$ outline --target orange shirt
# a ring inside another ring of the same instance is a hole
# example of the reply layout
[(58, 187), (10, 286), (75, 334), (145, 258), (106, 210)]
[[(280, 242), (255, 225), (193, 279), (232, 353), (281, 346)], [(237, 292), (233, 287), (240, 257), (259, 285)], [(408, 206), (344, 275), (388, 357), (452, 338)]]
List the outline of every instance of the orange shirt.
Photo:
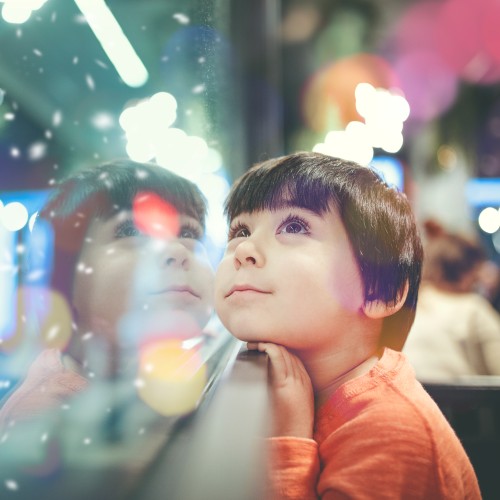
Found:
[(302, 439), (291, 437), (270, 438), (272, 463), (271, 484), (275, 498), (292, 499), (383, 499), (481, 499), (479, 486), (471, 464), (458, 438), (437, 406), (416, 379), (413, 370), (403, 354), (387, 349), (378, 363), (367, 374), (344, 383), (316, 413), (314, 439)]

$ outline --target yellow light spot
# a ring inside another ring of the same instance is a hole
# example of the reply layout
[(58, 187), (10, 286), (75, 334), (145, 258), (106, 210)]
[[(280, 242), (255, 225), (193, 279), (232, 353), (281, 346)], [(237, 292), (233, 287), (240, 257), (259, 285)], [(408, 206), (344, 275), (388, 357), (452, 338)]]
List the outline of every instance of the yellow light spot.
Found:
[(167, 416), (185, 414), (195, 409), (205, 386), (207, 377), (205, 365), (197, 349), (186, 350), (182, 348), (182, 340), (169, 339), (147, 344), (140, 353), (140, 365), (138, 378), (143, 382), (137, 388), (139, 395), (143, 401), (160, 414)]

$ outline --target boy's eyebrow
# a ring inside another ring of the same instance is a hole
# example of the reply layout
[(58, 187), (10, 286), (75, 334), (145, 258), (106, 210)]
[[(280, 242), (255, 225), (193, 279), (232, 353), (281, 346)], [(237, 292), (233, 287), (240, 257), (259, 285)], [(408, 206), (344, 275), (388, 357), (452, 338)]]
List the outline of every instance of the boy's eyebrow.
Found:
[(271, 209), (272, 211), (285, 210), (295, 209), (300, 210), (307, 212), (312, 215), (317, 216), (321, 216), (324, 211), (316, 210), (312, 208), (303, 206), (292, 201), (284, 202), (283, 206), (279, 206), (273, 209)]

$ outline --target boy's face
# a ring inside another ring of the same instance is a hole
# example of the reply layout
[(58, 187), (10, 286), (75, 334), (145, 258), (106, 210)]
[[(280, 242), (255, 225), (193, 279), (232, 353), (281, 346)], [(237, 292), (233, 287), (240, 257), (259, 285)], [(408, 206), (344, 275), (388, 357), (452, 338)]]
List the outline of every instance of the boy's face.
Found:
[(244, 213), (232, 220), (226, 253), (216, 273), (215, 298), (216, 309), (223, 323), (234, 336), (245, 341), (269, 341), (294, 349), (309, 349), (320, 348), (325, 342), (332, 346), (337, 335), (348, 335), (356, 325), (354, 321), (359, 320), (363, 302), (363, 286), (357, 264), (345, 230), (336, 209), (332, 209), (321, 216), (304, 209), (292, 207), (271, 211), (266, 210), (252, 213)]
[(90, 224), (75, 272), (73, 291), (73, 304), (78, 314), (78, 320), (82, 328), (114, 336), (120, 321), (125, 314), (153, 315), (170, 311), (185, 311), (203, 328), (213, 310), (213, 272), (200, 239), (203, 233), (200, 223), (194, 218), (180, 214), (180, 228), (177, 238), (165, 239), (154, 238), (140, 232), (134, 224), (131, 212), (123, 211), (107, 220), (96, 219)]

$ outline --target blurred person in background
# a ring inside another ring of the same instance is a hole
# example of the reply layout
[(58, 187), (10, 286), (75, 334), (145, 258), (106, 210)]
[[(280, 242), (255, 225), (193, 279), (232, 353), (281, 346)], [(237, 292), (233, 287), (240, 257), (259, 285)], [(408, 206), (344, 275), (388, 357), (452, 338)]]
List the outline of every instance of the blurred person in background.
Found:
[[(33, 232), (47, 226), (53, 235), (53, 269), (48, 287), (33, 287), (31, 300), (24, 301), (37, 309), (35, 317), (46, 316), (53, 324), (44, 326), (49, 335), (41, 336), (39, 354), (31, 365), (24, 380), (3, 403), (0, 409), (0, 429), (8, 429), (9, 434), (24, 421), (58, 410), (89, 386), (126, 379), (127, 391), (137, 394), (133, 382), (137, 375), (139, 347), (163, 336), (183, 340), (203, 339), (201, 333), (213, 311), (213, 272), (202, 242), (205, 231), (206, 204), (203, 195), (193, 183), (158, 166), (125, 160), (119, 160), (82, 171), (60, 183), (39, 214)], [(113, 404), (101, 390), (98, 398), (85, 405), (85, 411), (94, 404), (106, 413)], [(66, 318), (61, 308), (60, 313), (49, 310), (61, 296), (71, 312), (71, 320)], [(55, 347), (49, 343), (55, 337), (65, 340)], [(46, 269), (34, 269), (30, 275), (51, 272)], [(180, 350), (167, 349), (167, 357)]]
[(426, 381), (445, 380), (463, 376), (486, 375), (500, 375), (500, 316), (488, 300), (478, 292), (480, 272), (487, 260), (485, 252), (479, 244), (460, 235), (447, 232), (436, 222), (429, 220), (424, 223), (425, 236), (423, 276), (415, 319), (403, 351), (407, 356), (415, 369), (417, 378)]
[(500, 313), (500, 266), (495, 262), (491, 260), (486, 260), (479, 270), (479, 277), (477, 291), (487, 299), (492, 304), (496, 311)]

